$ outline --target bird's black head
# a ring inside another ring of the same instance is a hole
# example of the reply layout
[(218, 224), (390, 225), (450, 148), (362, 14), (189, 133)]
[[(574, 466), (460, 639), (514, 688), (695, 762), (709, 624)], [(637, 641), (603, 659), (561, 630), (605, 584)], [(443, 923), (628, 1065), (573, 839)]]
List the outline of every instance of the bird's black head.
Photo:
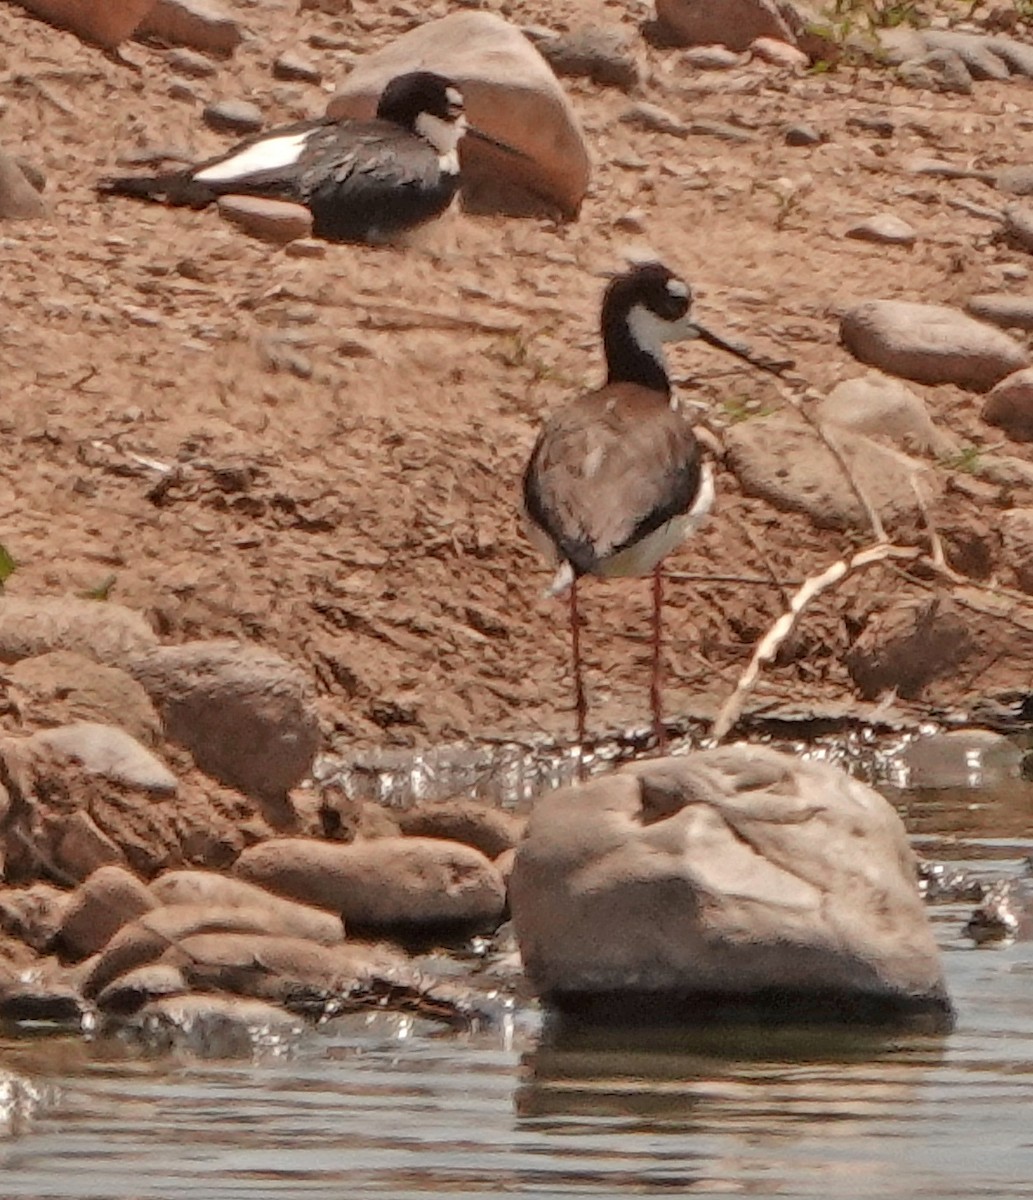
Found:
[(464, 115), (464, 104), (462, 94), (456, 85), (446, 77), (430, 71), (415, 71), (395, 77), (384, 88), (377, 107), (377, 117), (395, 123), (413, 131), (417, 130), (417, 120), (421, 115), (434, 118), (447, 124), (456, 124)]
[(647, 262), (635, 265), (611, 281), (605, 293), (603, 304), (604, 321), (608, 312), (612, 317), (625, 316), (638, 306), (645, 309), (661, 322), (679, 323), (687, 316), (692, 302), (691, 287), (660, 262)]

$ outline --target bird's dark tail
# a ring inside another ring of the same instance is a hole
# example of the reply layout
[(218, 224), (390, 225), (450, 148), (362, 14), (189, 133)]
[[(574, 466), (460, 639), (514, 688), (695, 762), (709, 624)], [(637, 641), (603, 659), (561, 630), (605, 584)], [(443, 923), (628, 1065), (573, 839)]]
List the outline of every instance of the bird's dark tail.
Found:
[(168, 179), (152, 174), (151, 176), (129, 176), (105, 177), (97, 182), (96, 191), (101, 195), (113, 195), (160, 201), (167, 199)]

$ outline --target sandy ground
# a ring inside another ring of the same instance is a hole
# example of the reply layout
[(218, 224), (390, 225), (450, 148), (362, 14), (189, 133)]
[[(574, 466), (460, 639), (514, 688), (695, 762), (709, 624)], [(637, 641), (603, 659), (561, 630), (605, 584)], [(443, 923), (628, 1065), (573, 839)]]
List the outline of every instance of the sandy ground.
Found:
[[(212, 79), (193, 82), (197, 102), (170, 98), (173, 74), (160, 47), (131, 45), (138, 75), (6, 4), (0, 12), (2, 143), (46, 172), (53, 220), (2, 228), (0, 538), (19, 562), (11, 594), (99, 592), (146, 612), (167, 640), (233, 635), (271, 646), (312, 669), (327, 722), (345, 744), (421, 744), (486, 734), (568, 732), (571, 722), (564, 605), (541, 597), (550, 572), (522, 538), (516, 515), (520, 474), (542, 412), (600, 376), (596, 313), (604, 278), (630, 240), (646, 240), (696, 285), (699, 312), (711, 325), (770, 353), (793, 355), (801, 374), (821, 390), (862, 370), (837, 343), (837, 312), (855, 300), (886, 296), (951, 304), (1002, 286), (1003, 269), (1024, 257), (994, 242), (992, 225), (948, 202), (1001, 203), (983, 183), (916, 178), (904, 168), (912, 155), (940, 156), (987, 168), (1023, 161), (1030, 84), (979, 83), (971, 98), (908, 91), (883, 71), (847, 70), (796, 77), (759, 64), (723, 73), (690, 73), (674, 51), (638, 45), (648, 80), (642, 94), (682, 117), (735, 121), (758, 134), (749, 144), (641, 133), (618, 121), (630, 98), (582, 81), (565, 81), (595, 155), (594, 184), (575, 224), (455, 215), (403, 250), (329, 247), (325, 257), (305, 260), (247, 238), (215, 215), (95, 199), (91, 187), (120, 155), (143, 146), (183, 147), (200, 157), (230, 143), (201, 124), (201, 105), (210, 98), (246, 97), (258, 103), (272, 125), (321, 111), (348, 61), (306, 44), (310, 34), (346, 31), (372, 49), (410, 27), (409, 6), (361, 5), (340, 19), (265, 3), (240, 8), (253, 37)], [(784, 587), (838, 556), (850, 542), (739, 494), (732, 475), (719, 472), (719, 508), (706, 530), (670, 559), (667, 708), (675, 717), (727, 694), (757, 637), (782, 608)], [(595, 728), (646, 721), (649, 582), (589, 583), (583, 598)], [(905, 586), (889, 571), (876, 571), (813, 609), (790, 662), (769, 672), (757, 696), (800, 702), (849, 702), (852, 692), (840, 656), (852, 633), (851, 612)], [(712, 428), (781, 402), (769, 382), (692, 344), (671, 351), (684, 393)], [(979, 398), (944, 386), (922, 389), (937, 421), (966, 443), (999, 445), (1003, 436), (979, 422)], [(625, 5), (573, 0), (556, 5), (515, 2), (504, 8), (513, 21), (634, 25)], [(844, 239), (854, 219), (891, 210), (921, 232), (911, 251)], [(274, 81), (271, 61), (294, 47), (324, 69), (324, 87)], [(815, 148), (787, 147), (785, 123), (806, 121), (828, 137)], [(886, 140), (849, 120), (889, 113), (897, 128)], [(641, 209), (644, 234), (631, 239), (619, 218)], [(163, 485), (142, 459), (181, 466)]]

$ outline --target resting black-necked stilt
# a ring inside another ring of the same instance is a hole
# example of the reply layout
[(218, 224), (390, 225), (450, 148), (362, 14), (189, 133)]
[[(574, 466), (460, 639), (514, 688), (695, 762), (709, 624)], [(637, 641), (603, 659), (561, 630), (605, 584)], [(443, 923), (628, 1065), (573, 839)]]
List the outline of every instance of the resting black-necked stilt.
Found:
[(699, 338), (759, 367), (779, 373), (786, 365), (752, 357), (746, 349), (725, 341), (692, 320), (690, 287), (659, 262), (639, 264), (610, 281), (602, 300), (601, 329), (607, 369), (606, 383), (558, 409), (547, 418), (533, 450), (523, 480), (524, 506), (531, 538), (560, 561), (549, 595), (568, 591), (578, 743), (585, 745), (587, 706), (582, 675), (577, 587), (579, 576), (653, 576), (651, 707), (655, 733), (661, 753), (667, 745), (661, 705), (661, 648), (662, 560), (708, 515), (714, 500), (713, 472), (673, 395), (662, 346), (666, 341)]
[(158, 200), (174, 206), (204, 207), (223, 194), (239, 194), (294, 201), (307, 206), (313, 214), (313, 234), (328, 241), (375, 242), (425, 223), (446, 210), (456, 194), (460, 179), (458, 145), (466, 133), (513, 154), (522, 153), (467, 125), (461, 91), (449, 79), (427, 70), (399, 75), (384, 88), (373, 120), (316, 119), (281, 127), (244, 140), (228, 152), (187, 170), (158, 175), (112, 177), (99, 182), (99, 193)]

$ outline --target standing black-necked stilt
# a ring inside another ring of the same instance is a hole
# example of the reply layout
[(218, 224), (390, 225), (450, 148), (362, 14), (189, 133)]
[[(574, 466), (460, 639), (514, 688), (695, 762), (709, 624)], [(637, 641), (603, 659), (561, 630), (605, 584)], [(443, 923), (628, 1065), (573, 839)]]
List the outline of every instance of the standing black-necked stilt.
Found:
[(444, 212), (457, 194), (460, 178), (458, 145), (466, 133), (513, 154), (522, 153), (467, 125), (461, 91), (446, 77), (424, 70), (397, 76), (383, 89), (374, 120), (315, 119), (281, 127), (244, 140), (228, 152), (187, 170), (152, 176), (127, 176), (104, 179), (98, 185), (99, 193), (158, 200), (174, 206), (205, 207), (223, 194), (240, 194), (295, 201), (311, 209), (315, 236), (337, 242), (375, 242), (425, 223)]
[(533, 450), (523, 480), (524, 506), (531, 538), (561, 563), (548, 594), (558, 595), (568, 590), (578, 743), (585, 745), (587, 706), (582, 675), (577, 587), (579, 576), (653, 576), (651, 707), (656, 737), (661, 753), (667, 745), (661, 705), (661, 648), (662, 560), (708, 515), (714, 500), (713, 472), (673, 395), (662, 347), (666, 341), (699, 338), (757, 366), (777, 372), (787, 366), (753, 358), (745, 349), (727, 342), (691, 320), (691, 288), (664, 265), (654, 261), (635, 266), (609, 283), (602, 302), (601, 326), (607, 369), (606, 382), (548, 416)]

